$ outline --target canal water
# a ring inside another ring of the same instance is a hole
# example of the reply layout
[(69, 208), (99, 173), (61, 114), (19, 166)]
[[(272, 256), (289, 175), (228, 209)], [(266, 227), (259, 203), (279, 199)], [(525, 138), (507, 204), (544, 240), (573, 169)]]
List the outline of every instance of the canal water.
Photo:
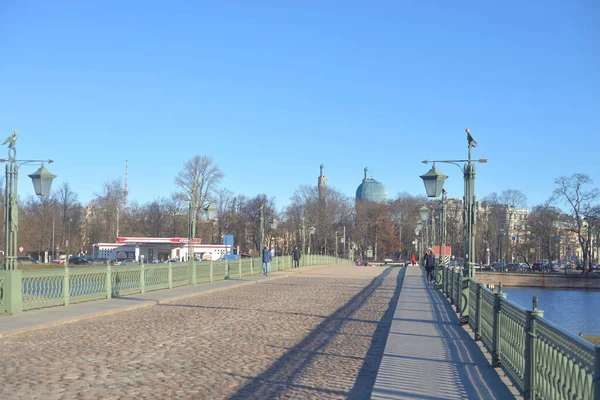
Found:
[(586, 336), (600, 336), (600, 290), (543, 289), (544, 288), (505, 288), (502, 289), (507, 295), (507, 299), (512, 301), (528, 309), (532, 309), (532, 297), (534, 294), (538, 296), (538, 309), (544, 310), (544, 317), (562, 327), (575, 334), (582, 332)]

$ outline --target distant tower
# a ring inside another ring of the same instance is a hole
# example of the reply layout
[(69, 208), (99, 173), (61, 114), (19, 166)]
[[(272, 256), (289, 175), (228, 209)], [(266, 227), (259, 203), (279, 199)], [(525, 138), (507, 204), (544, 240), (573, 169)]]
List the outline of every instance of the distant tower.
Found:
[(128, 161), (126, 158), (125, 174), (124, 193), (124, 200), (123, 204), (124, 208), (124, 211), (127, 211), (128, 205)]
[(369, 180), (368, 175), (368, 167), (365, 167), (364, 170), (364, 175), (363, 182), (367, 180), (368, 178)]
[(325, 175), (324, 174), (324, 166), (322, 163), (320, 166), (320, 175), (318, 178), (318, 185), (319, 197), (320, 201), (325, 199), (326, 189), (326, 185), (327, 179)]

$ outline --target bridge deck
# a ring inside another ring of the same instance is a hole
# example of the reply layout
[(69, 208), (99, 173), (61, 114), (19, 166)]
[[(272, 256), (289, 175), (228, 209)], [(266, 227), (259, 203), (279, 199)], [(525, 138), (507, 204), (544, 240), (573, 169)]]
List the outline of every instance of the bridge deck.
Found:
[[(272, 280), (259, 276), (251, 277), (257, 284), (206, 293), (213, 289), (248, 281), (220, 282), (99, 302), (93, 302), (26, 313), (18, 316), (0, 318), (6, 336), (0, 339), (0, 375), (4, 377), (0, 389), (0, 398), (90, 398), (119, 399), (123, 398), (298, 399), (368, 399), (373, 391), (373, 398), (414, 398), (418, 399), (493, 398), (510, 399), (511, 395), (484, 358), (477, 346), (457, 324), (454, 314), (439, 296), (423, 286), (419, 268), (390, 268), (346, 266), (314, 269), (300, 268), (303, 274)], [(150, 305), (136, 310), (10, 335), (19, 326), (29, 329), (53, 319), (58, 322), (84, 318), (96, 312), (124, 310), (135, 302)]]
[(371, 398), (379, 400), (404, 399), (514, 399), (514, 395), (492, 367), (472, 337), (459, 324), (458, 317), (452, 308), (439, 292), (428, 286), (419, 267), (408, 266), (404, 282), (394, 314), (385, 349)]

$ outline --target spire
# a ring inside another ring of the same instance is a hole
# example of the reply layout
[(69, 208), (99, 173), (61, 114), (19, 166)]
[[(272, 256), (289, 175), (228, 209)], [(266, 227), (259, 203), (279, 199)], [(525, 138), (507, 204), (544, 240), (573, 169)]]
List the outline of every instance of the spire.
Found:
[(126, 211), (128, 207), (128, 161), (126, 158), (125, 173), (124, 193), (124, 204), (123, 202), (124, 210)]
[(318, 186), (319, 198), (324, 201), (326, 190), (326, 185), (327, 179), (324, 173), (324, 166), (322, 163), (320, 166), (320, 175), (318, 178)]
[(364, 170), (364, 177), (363, 181), (366, 181), (368, 178), (368, 167), (365, 167)]

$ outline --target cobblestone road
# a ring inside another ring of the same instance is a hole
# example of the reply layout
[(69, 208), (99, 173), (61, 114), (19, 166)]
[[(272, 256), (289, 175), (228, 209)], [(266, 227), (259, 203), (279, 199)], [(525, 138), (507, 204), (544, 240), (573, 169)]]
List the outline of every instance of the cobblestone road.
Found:
[(286, 278), (195, 297), (169, 304), (76, 323), (0, 339), (0, 399), (85, 399), (92, 398), (115, 399), (163, 398), (214, 399), (224, 398), (245, 399), (299, 399), (368, 398), (375, 379), (394, 306), (388, 311), (391, 301), (396, 302), (400, 268), (333, 267), (313, 271), (308, 275)]

